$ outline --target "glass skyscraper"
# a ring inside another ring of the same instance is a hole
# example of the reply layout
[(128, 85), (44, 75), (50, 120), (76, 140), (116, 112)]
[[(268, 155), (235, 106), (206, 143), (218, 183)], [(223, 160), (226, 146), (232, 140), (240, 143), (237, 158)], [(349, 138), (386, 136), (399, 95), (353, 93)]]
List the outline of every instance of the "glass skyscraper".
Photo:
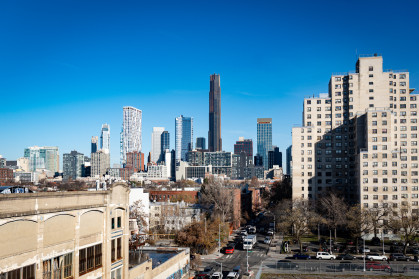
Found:
[(123, 108), (123, 122), (121, 134), (121, 164), (126, 164), (126, 153), (136, 151), (141, 152), (142, 148), (142, 111), (133, 107), (127, 106)]
[(268, 170), (269, 165), (268, 158), (268, 152), (272, 150), (272, 118), (258, 118), (257, 121), (257, 153), (262, 157), (264, 169)]
[(102, 150), (107, 150), (109, 154), (110, 148), (110, 128), (109, 124), (104, 124), (102, 125), (100, 141), (100, 146)]
[(193, 117), (185, 117), (181, 115), (175, 119), (175, 139), (176, 157), (176, 161), (186, 161), (186, 153), (193, 149)]
[(165, 161), (165, 156), (166, 150), (168, 150), (168, 148), (170, 152), (170, 136), (170, 135), (168, 131), (163, 131), (163, 133), (161, 135), (161, 153), (159, 162), (160, 161)]
[(44, 147), (32, 146), (34, 147), (29, 147), (24, 150), (24, 157), (29, 159), (29, 170), (32, 172), (36, 171), (36, 169), (46, 169), (54, 173), (59, 172), (59, 151), (58, 147)]

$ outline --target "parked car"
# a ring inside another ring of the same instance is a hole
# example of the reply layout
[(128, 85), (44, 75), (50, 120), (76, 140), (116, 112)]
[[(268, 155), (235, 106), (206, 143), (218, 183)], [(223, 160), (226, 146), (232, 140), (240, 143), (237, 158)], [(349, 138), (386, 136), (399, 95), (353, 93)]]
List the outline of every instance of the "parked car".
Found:
[(300, 253), (296, 253), (298, 254), (294, 254), (293, 257), (294, 259), (307, 260), (312, 258), (309, 256), (310, 255)]
[(341, 271), (354, 271), (363, 270), (363, 266), (359, 264), (353, 263), (349, 261), (343, 261), (339, 263), (340, 264), (336, 266), (336, 270)]
[(336, 259), (341, 260), (355, 260), (356, 258), (355, 256), (348, 254), (342, 254), (336, 257), (338, 258)]
[(360, 253), (365, 253), (363, 252), (367, 253), (370, 253), (370, 251), (369, 247), (363, 247), (360, 249)]
[(294, 270), (299, 268), (298, 264), (290, 261), (288, 260), (279, 260), (277, 263), (277, 268), (279, 269), (283, 269)]
[(395, 261), (410, 261), (410, 257), (407, 256), (401, 253), (394, 253), (390, 255), (390, 260)]
[(379, 255), (378, 253), (370, 253), (366, 255), (366, 259), (370, 261), (385, 261), (387, 260), (387, 256), (383, 255)]
[(202, 279), (206, 279), (211, 277), (211, 275), (214, 271), (214, 268), (212, 267), (206, 267), (204, 270), (196, 275), (196, 278)]
[(270, 244), (271, 242), (271, 238), (272, 237), (268, 236), (264, 239), (264, 243), (266, 244)]
[(272, 236), (274, 233), (273, 229), (269, 229), (267, 232), (267, 235)]
[(417, 255), (415, 255), (413, 259), (414, 262), (419, 262), (419, 256)]
[(419, 249), (415, 248), (414, 248), (410, 250), (410, 253), (414, 255), (418, 255), (419, 253)]
[(223, 277), (221, 272), (216, 272), (212, 274), (211, 279), (222, 279)]
[(239, 274), (235, 272), (229, 272), (226, 278), (229, 279), (237, 279), (239, 278)]
[(382, 270), (386, 271), (390, 271), (391, 269), (391, 267), (390, 266), (386, 264), (382, 264), (377, 262), (367, 262), (366, 265), (366, 269), (370, 271)]
[(317, 252), (316, 257), (316, 258), (320, 260), (324, 259), (329, 260), (335, 260), (336, 258), (336, 256), (327, 252)]

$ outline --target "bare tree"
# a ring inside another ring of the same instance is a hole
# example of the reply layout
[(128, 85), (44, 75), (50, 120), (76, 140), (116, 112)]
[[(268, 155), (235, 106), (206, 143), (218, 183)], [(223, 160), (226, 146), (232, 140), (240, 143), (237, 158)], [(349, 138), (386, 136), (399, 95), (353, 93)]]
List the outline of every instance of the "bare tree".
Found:
[(340, 197), (333, 193), (331, 193), (326, 196), (323, 196), (318, 202), (319, 213), (325, 218), (326, 223), (330, 229), (334, 230), (334, 235), (335, 241), (337, 238), (337, 228), (340, 226), (345, 225), (347, 220), (346, 216), (348, 209), (348, 207), (343, 198)]
[(366, 208), (361, 208), (360, 205), (355, 205), (351, 207), (350, 207), (348, 211), (346, 216), (347, 218), (347, 226), (350, 231), (351, 235), (356, 238), (356, 246), (358, 249), (358, 239), (361, 237), (365, 236), (372, 228), (372, 226), (369, 218), (368, 213), (365, 209)]
[(145, 227), (147, 226), (147, 215), (145, 212), (144, 206), (141, 200), (136, 200), (130, 207), (130, 212), (129, 214), (130, 218), (138, 220), (137, 221), (137, 222), (139, 229), (140, 230)]
[(418, 210), (412, 209), (409, 204), (403, 205), (395, 204), (395, 207), (393, 203), (393, 208), (388, 208), (388, 222), (386, 227), (392, 230), (396, 234), (404, 241), (404, 253), (406, 254), (407, 247), (409, 242), (415, 239), (418, 234), (419, 228)]
[(212, 210), (215, 215), (220, 215), (223, 222), (232, 220), (233, 206), (233, 197), (231, 189), (226, 188), (220, 181), (216, 181), (212, 179), (209, 179), (207, 184), (203, 185), (201, 189), (201, 196), (200, 200), (201, 204)]
[(383, 221), (384, 219), (387, 214), (387, 210), (384, 208), (382, 203), (375, 207), (366, 208), (365, 211), (367, 216), (368, 222), (369, 222), (374, 234), (374, 237), (377, 237), (378, 233), (378, 229), (382, 227), (383, 225)]
[(298, 242), (300, 247), (300, 251), (302, 251), (302, 242), (301, 240), (303, 236), (311, 232), (311, 229), (315, 227), (318, 223), (322, 223), (323, 219), (316, 213), (311, 203), (306, 200), (284, 200), (280, 203), (279, 203), (275, 209), (275, 214), (277, 222), (277, 226), (284, 228), (290, 231), (294, 239)]

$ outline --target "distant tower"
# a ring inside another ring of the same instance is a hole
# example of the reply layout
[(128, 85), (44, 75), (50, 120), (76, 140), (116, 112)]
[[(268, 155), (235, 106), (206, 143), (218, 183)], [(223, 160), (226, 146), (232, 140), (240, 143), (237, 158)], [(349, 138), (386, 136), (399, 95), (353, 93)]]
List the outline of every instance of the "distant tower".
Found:
[(96, 136), (92, 136), (91, 141), (91, 153), (93, 153), (97, 152), (98, 148), (98, 137)]
[(268, 152), (272, 150), (272, 118), (258, 118), (257, 121), (257, 153), (262, 157), (264, 169), (267, 170), (268, 168)]
[(292, 154), (292, 145), (290, 145), (286, 150), (286, 171), (287, 175), (291, 175), (292, 174), (291, 170)]
[(210, 76), (209, 107), (209, 121), (208, 144), (208, 148), (210, 152), (218, 151), (222, 151), (221, 126), (221, 96), (220, 79), (220, 75), (214, 74)]
[(196, 149), (200, 149), (205, 150), (206, 148), (206, 139), (203, 137), (197, 137), (196, 140)]
[(175, 138), (176, 158), (176, 162), (181, 160), (186, 161), (186, 153), (192, 150), (193, 146), (193, 117), (185, 117), (182, 115), (176, 118), (175, 125)]
[(169, 150), (170, 152), (170, 135), (168, 131), (163, 131), (163, 132), (161, 135), (161, 153), (159, 162), (160, 161), (166, 161), (166, 150)]
[(123, 122), (121, 136), (121, 164), (126, 164), (126, 153), (136, 151), (141, 152), (142, 148), (142, 138), (141, 140), (142, 132), (142, 111), (133, 107), (127, 106), (123, 108)]
[(100, 146), (102, 150), (107, 150), (109, 153), (110, 149), (110, 126), (107, 124), (103, 124), (102, 127), (101, 131)]
[(161, 147), (161, 136), (165, 129), (164, 127), (153, 127), (152, 137), (151, 148), (151, 159), (150, 157), (151, 162), (157, 163), (160, 161), (162, 152)]

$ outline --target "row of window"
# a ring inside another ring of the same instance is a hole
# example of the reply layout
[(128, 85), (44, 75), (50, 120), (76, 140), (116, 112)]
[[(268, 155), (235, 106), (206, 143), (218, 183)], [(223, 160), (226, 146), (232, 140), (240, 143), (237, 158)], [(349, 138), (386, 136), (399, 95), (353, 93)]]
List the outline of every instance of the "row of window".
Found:
[[(122, 217), (120, 216), (116, 218), (117, 220), (116, 228), (121, 228), (122, 226)], [(115, 218), (112, 218), (111, 221), (111, 229), (115, 229)]]
[[(409, 195), (407, 194), (401, 194), (400, 197), (403, 199), (407, 199)], [(398, 200), (399, 196), (399, 195), (392, 195), (392, 200)], [(419, 197), (418, 194), (411, 194), (411, 198), (415, 198), (415, 199)], [(382, 196), (383, 200), (387, 200), (389, 199), (388, 195), (384, 195)], [(366, 200), (370, 199), (369, 198), (369, 195), (363, 195), (363, 199)], [(378, 200), (378, 195), (373, 195), (372, 198), (374, 200)]]
[(79, 274), (82, 275), (92, 271), (98, 268), (102, 267), (102, 244), (99, 244), (79, 250)]
[[(379, 191), (379, 187), (375, 186), (375, 187), (370, 187), (370, 188), (368, 186), (364, 186), (363, 189), (364, 192), (368, 192), (369, 189), (372, 188), (372, 189), (374, 192), (378, 192)], [(389, 190), (388, 186), (384, 186), (380, 188), (382, 191), (387, 192)], [(400, 187), (401, 191), (408, 191), (408, 186), (402, 186)], [(412, 186), (411, 189), (413, 191), (418, 191), (419, 187), (417, 186)], [(398, 186), (393, 186), (392, 189), (393, 192), (397, 192), (398, 190)]]
[(19, 268), (8, 272), (2, 273), (0, 273), (0, 279), (35, 279), (35, 264), (34, 264), (32, 265), (31, 265)]
[[(400, 183), (405, 184), (409, 183), (407, 178), (402, 178), (404, 179), (400, 179)], [(419, 180), (417, 179), (411, 179), (411, 183), (416, 184), (418, 184), (419, 182)], [(391, 180), (393, 184), (398, 183), (398, 178), (392, 178)], [(377, 178), (373, 178), (372, 181), (374, 184), (379, 183), (379, 179)], [(382, 178), (382, 183), (386, 184), (389, 181), (388, 178)], [(369, 179), (367, 178), (363, 178), (363, 183), (365, 184), (369, 182)]]

